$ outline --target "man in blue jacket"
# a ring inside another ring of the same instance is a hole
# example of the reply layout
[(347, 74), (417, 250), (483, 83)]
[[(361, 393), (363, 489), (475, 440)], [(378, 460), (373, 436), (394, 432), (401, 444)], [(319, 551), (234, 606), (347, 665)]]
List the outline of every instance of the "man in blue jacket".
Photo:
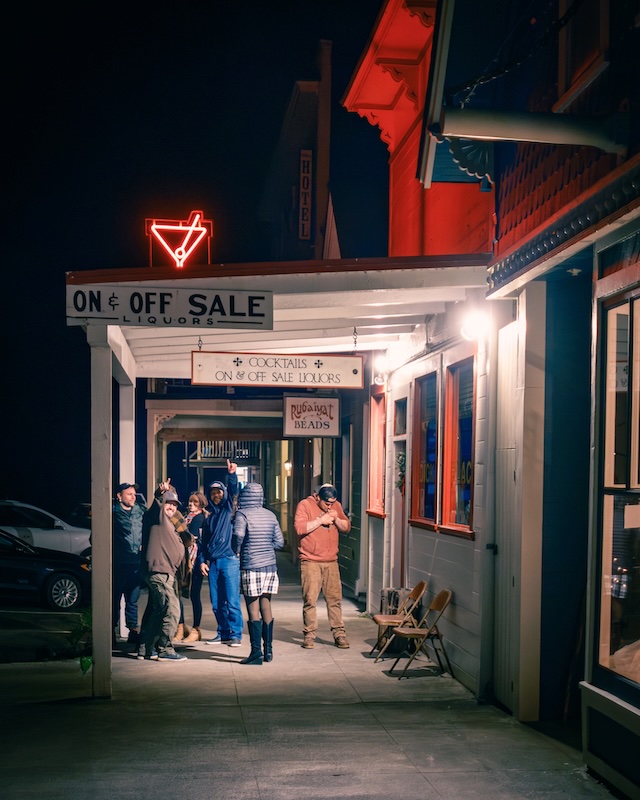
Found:
[(233, 529), (234, 501), (238, 494), (237, 464), (227, 460), (228, 475), (226, 484), (215, 480), (209, 487), (210, 504), (208, 509), (210, 513), (202, 528), (202, 547), (199, 554), (200, 568), (203, 575), (208, 577), (212, 609), (217, 622), (217, 636), (213, 639), (207, 640), (206, 644), (226, 644), (232, 647), (239, 647), (241, 643), (244, 622), (240, 604), (240, 565), (238, 556), (234, 553), (231, 542)]

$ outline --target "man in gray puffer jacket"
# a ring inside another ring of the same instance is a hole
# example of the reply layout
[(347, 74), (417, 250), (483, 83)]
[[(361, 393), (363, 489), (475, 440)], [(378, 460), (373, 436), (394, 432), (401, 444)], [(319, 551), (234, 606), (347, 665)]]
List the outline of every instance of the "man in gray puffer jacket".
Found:
[[(239, 663), (248, 664), (261, 664), (272, 660), (273, 619), (271, 607), (271, 594), (277, 594), (279, 586), (275, 551), (284, 546), (284, 538), (275, 514), (263, 507), (264, 495), (262, 486), (257, 483), (249, 483), (240, 492), (233, 530), (232, 545), (235, 553), (240, 556), (241, 580), (241, 591), (244, 596), (249, 620), (248, 624), (251, 646), (251, 654)], [(264, 645), (264, 657), (261, 646), (261, 638)]]

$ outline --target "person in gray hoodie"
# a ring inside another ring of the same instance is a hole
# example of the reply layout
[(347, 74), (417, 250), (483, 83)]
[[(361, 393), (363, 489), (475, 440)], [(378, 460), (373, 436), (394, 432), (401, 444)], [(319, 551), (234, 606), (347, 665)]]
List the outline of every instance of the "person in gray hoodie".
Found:
[[(241, 591), (244, 596), (249, 619), (248, 624), (251, 646), (250, 655), (239, 663), (246, 664), (261, 664), (272, 660), (273, 622), (271, 596), (278, 593), (279, 583), (275, 551), (284, 547), (284, 538), (278, 521), (274, 513), (263, 507), (264, 495), (262, 486), (257, 483), (249, 483), (241, 490), (234, 522), (232, 543), (234, 551), (240, 555)], [(260, 644), (264, 643), (264, 654)]]

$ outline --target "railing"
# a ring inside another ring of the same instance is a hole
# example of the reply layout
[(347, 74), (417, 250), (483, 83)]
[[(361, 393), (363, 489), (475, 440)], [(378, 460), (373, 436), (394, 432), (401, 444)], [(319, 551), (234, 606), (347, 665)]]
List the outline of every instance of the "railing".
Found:
[(200, 461), (204, 459), (228, 459), (232, 460), (243, 459), (258, 459), (260, 456), (260, 442), (252, 441), (199, 441), (197, 445), (196, 459)]

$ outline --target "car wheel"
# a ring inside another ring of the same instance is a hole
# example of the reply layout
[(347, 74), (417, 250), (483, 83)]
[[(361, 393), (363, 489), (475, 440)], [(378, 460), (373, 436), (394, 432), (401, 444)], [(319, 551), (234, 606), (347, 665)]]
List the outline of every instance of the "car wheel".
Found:
[(52, 609), (60, 611), (69, 611), (74, 609), (80, 604), (82, 593), (81, 587), (78, 579), (71, 575), (63, 574), (55, 576), (49, 580), (46, 589), (46, 599), (47, 603)]

